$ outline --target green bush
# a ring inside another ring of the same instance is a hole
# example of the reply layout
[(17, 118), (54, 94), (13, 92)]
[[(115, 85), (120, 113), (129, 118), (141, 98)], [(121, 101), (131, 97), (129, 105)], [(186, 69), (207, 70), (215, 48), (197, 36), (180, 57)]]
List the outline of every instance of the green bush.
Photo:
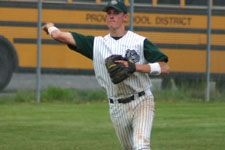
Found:
[[(161, 91), (157, 91), (153, 93), (155, 97), (155, 99), (159, 100), (170, 101), (205, 101), (205, 90), (204, 88), (200, 88), (196, 87), (198, 88), (186, 89), (187, 88), (172, 89), (165, 89)], [(215, 91), (211, 91), (210, 96), (210, 101), (225, 101), (225, 93), (223, 92)]]
[(85, 101), (98, 100), (106, 100), (107, 98), (107, 97), (104, 91), (100, 91), (100, 90), (93, 91), (89, 90), (91, 91), (86, 90), (88, 91), (77, 90), (75, 93), (75, 95), (76, 99), (85, 100)]
[[(76, 102), (103, 101), (107, 101), (107, 97), (105, 92), (101, 90), (86, 90), (68, 89), (56, 87), (48, 87), (48, 88), (41, 91), (41, 97), (40, 101), (43, 102), (50, 102), (54, 101), (65, 102)], [(203, 88), (194, 88), (190, 89), (184, 88), (171, 89), (167, 88), (160, 91), (154, 91), (153, 93), (156, 101), (160, 100), (161, 101), (205, 101), (205, 89)], [(29, 102), (27, 103), (32, 103), (36, 102), (36, 93), (33, 91), (19, 91), (12, 95), (6, 96), (0, 96), (0, 103), (22, 102), (24, 103)], [(210, 101), (225, 101), (225, 92), (213, 91), (210, 94)]]
[(102, 100), (106, 99), (106, 96), (104, 92), (102, 91), (97, 91), (99, 90), (94, 91), (90, 90), (81, 90), (71, 89), (67, 89), (56, 87), (50, 87), (45, 90), (41, 92), (41, 100), (44, 101), (83, 101), (81, 100), (86, 101), (98, 100)]
[(74, 90), (72, 89), (66, 89), (55, 87), (48, 87), (48, 88), (42, 91), (41, 94), (41, 100), (44, 101), (55, 101), (60, 100), (65, 101), (74, 100)]
[(17, 102), (28, 102), (36, 100), (35, 99), (35, 94), (31, 92), (27, 92), (23, 91), (21, 92), (17, 92), (14, 97), (14, 101)]

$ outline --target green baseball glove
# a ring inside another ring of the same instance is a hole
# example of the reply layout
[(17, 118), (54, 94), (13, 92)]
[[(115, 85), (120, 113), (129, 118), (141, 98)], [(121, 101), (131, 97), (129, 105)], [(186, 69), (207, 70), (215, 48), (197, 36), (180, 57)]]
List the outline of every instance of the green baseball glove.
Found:
[[(128, 77), (136, 71), (135, 63), (130, 59), (125, 58), (120, 55), (112, 55), (107, 58), (106, 57), (105, 64), (111, 79), (114, 84), (117, 84), (128, 78)], [(128, 62), (128, 67), (126, 67), (123, 63), (115, 62), (117, 60), (123, 60)]]

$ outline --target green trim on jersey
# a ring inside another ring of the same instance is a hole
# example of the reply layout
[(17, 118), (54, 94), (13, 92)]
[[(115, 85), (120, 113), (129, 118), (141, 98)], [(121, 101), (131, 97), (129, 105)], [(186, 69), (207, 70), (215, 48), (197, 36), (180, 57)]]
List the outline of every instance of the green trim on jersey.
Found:
[(76, 47), (72, 45), (69, 45), (68, 43), (68, 47), (73, 50), (79, 53), (80, 53), (85, 56), (93, 60), (93, 48), (94, 40), (94, 36), (85, 36), (81, 34), (75, 32), (71, 32), (72, 35), (76, 42)]
[(145, 39), (144, 44), (144, 56), (147, 61), (151, 63), (162, 61), (168, 62), (168, 57), (162, 52), (151, 42), (147, 39)]
[[(72, 35), (76, 42), (76, 47), (68, 44), (68, 47), (73, 50), (93, 60), (93, 52), (94, 38), (96, 37), (92, 36), (86, 36), (75, 32), (71, 32)], [(156, 47), (153, 43), (146, 39), (144, 42), (144, 56), (147, 61), (151, 63), (156, 62), (163, 61), (167, 62), (168, 61), (168, 57)]]

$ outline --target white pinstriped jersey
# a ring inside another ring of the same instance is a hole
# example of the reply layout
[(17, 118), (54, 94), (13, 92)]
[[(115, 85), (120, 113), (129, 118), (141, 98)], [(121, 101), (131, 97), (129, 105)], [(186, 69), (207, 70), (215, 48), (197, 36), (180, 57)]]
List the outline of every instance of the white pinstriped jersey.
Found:
[[(112, 83), (105, 65), (105, 59), (112, 55), (120, 55), (125, 56), (133, 60), (137, 64), (145, 64), (149, 62), (165, 61), (166, 62), (168, 61), (168, 57), (160, 51), (157, 47), (144, 37), (130, 31), (128, 31), (123, 37), (119, 38), (111, 37), (110, 34), (103, 37), (85, 36), (81, 34), (75, 32), (71, 32), (72, 35), (76, 42), (76, 46), (68, 45), (70, 49), (74, 50), (89, 58), (93, 60), (95, 73), (97, 79), (100, 84), (106, 91), (109, 98), (110, 114), (116, 133), (122, 146), (124, 150), (138, 150), (143, 149), (150, 150), (150, 138), (154, 115), (154, 98), (150, 90), (151, 82), (148, 73), (134, 72), (130, 77), (126, 79), (122, 82), (118, 84), (114, 84)], [(120, 103), (117, 99), (121, 98), (126, 98), (130, 99), (131, 101), (127, 103)], [(145, 95), (134, 94), (142, 91), (145, 91)], [(132, 100), (129, 98), (135, 98)]]
[(144, 64), (149, 63), (145, 60), (144, 55), (144, 43), (145, 37), (139, 35), (133, 32), (129, 31), (123, 36), (123, 37), (118, 40), (116, 40), (110, 36), (110, 34), (107, 35), (103, 37), (99, 36), (100, 37), (95, 37), (94, 42), (94, 52), (93, 56), (94, 66), (96, 77), (99, 83), (106, 91), (109, 98), (115, 99), (128, 97), (134, 94), (135, 93), (149, 89), (151, 85), (151, 81), (149, 77), (149, 74), (147, 73), (136, 72), (128, 78), (122, 82), (118, 84), (114, 84), (112, 83), (106, 68), (105, 65), (105, 59), (110, 56), (115, 54), (124, 56), (125, 58), (126, 50), (135, 50), (136, 52), (140, 57), (139, 61), (135, 63), (138, 64)]

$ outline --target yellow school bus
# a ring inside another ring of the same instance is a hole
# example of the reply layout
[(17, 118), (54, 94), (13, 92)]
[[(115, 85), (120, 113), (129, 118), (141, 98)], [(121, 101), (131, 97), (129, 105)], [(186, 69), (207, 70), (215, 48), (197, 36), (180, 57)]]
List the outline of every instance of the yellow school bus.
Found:
[[(134, 31), (146, 37), (160, 48), (163, 52), (169, 56), (169, 64), (171, 68), (171, 72), (168, 77), (184, 78), (186, 79), (194, 77), (204, 77), (206, 70), (207, 28), (207, 0), (138, 0), (134, 5)], [(0, 0), (0, 89), (3, 89), (9, 82), (14, 71), (23, 72), (35, 72), (37, 64), (37, 23), (38, 17), (37, 0)], [(52, 22), (63, 31), (75, 31), (87, 35), (104, 35), (108, 34), (105, 17), (105, 13), (101, 11), (108, 0), (42, 0), (43, 5), (42, 18), (42, 22)], [(92, 62), (91, 60), (75, 52), (68, 49), (67, 46), (53, 40), (42, 31), (42, 51), (41, 62), (42, 72), (49, 73), (91, 74), (94, 74)], [(211, 73), (213, 79), (225, 79), (225, 74), (225, 5), (224, 0), (213, 0), (211, 47)], [(125, 0), (125, 3), (129, 5), (129, 1)], [(126, 26), (129, 28), (129, 21)]]

